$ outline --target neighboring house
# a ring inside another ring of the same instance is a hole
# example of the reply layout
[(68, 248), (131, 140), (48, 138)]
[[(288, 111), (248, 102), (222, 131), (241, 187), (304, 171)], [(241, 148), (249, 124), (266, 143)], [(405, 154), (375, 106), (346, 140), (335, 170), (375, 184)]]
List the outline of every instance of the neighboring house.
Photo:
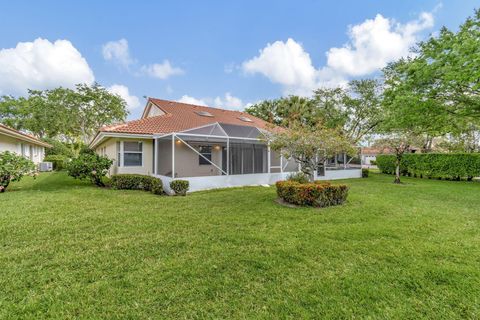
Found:
[[(384, 148), (368, 147), (362, 147), (361, 151), (361, 155), (362, 165), (366, 167), (370, 167), (375, 165), (371, 162), (376, 160), (377, 155), (382, 154), (390, 154), (394, 153), (390, 150)], [(421, 151), (417, 148), (413, 147), (411, 147), (408, 153), (415, 153)]]
[(32, 136), (19, 131), (4, 125), (0, 123), (0, 152), (9, 151), (14, 152), (27, 158), (31, 160), (36, 164), (37, 164), (43, 161), (45, 154), (45, 149), (52, 146)]
[[(176, 178), (190, 180), (190, 191), (233, 186), (271, 184), (286, 177), (290, 173), (299, 171), (299, 165), (292, 160), (285, 159), (269, 148), (268, 144), (264, 139), (263, 133), (270, 130), (281, 130), (260, 119), (243, 112), (233, 111), (149, 98), (141, 119), (103, 127), (97, 133), (89, 146), (99, 154), (107, 156), (115, 161), (109, 174), (131, 173), (156, 176), (162, 179), (167, 190), (170, 181)], [(327, 173), (321, 178), (326, 179), (360, 177), (360, 170), (354, 170), (349, 173)]]

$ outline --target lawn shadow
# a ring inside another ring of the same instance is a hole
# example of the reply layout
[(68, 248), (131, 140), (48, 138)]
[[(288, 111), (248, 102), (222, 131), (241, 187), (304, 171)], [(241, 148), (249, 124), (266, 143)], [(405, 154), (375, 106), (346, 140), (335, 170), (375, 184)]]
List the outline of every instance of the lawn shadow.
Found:
[(89, 187), (92, 185), (86, 181), (82, 181), (74, 179), (66, 174), (66, 172), (53, 172), (51, 173), (42, 173), (36, 178), (28, 176), (23, 178), (20, 182), (15, 182), (11, 184), (7, 190), (7, 192), (37, 191), (54, 191), (78, 188), (84, 188)]

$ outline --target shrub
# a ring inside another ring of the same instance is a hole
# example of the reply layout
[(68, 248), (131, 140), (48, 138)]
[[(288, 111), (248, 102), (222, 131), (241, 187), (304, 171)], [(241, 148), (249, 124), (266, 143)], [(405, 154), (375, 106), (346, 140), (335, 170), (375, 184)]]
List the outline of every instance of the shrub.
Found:
[(26, 175), (31, 174), (35, 172), (35, 166), (33, 162), (28, 159), (24, 158), (24, 157), (8, 151), (0, 153), (0, 192), (5, 192), (9, 184), (14, 181), (20, 181), (23, 176)]
[(174, 191), (176, 195), (180, 195), (185, 196), (189, 188), (189, 181), (185, 180), (174, 180), (170, 182), (170, 188)]
[(140, 190), (149, 191), (155, 194), (163, 194), (163, 185), (161, 180), (157, 178), (150, 176), (135, 174), (119, 174), (111, 176), (111, 187), (115, 189), (132, 190)]
[(280, 181), (276, 183), (277, 195), (286, 202), (292, 204), (305, 206), (324, 207), (338, 205), (344, 203), (348, 195), (348, 187), (345, 185), (331, 185), (330, 183), (322, 181), (316, 181), (313, 183), (301, 184), (294, 181)]
[(294, 181), (302, 184), (303, 183), (308, 183), (310, 182), (309, 178), (305, 173), (301, 172), (297, 172), (289, 175), (287, 179), (289, 181)]
[(78, 157), (70, 162), (67, 166), (68, 174), (76, 179), (87, 179), (96, 185), (101, 187), (105, 186), (103, 180), (107, 173), (113, 162), (113, 161), (103, 156), (97, 154), (93, 154), (83, 153)]
[(377, 165), (377, 161), (375, 160), (370, 160), (370, 164), (373, 165)]
[(362, 168), (362, 178), (368, 178), (369, 176), (369, 169), (367, 168)]
[(58, 171), (65, 169), (67, 164), (67, 157), (66, 157), (63, 155), (49, 155), (44, 158), (44, 161), (48, 162), (52, 162), (54, 171), (55, 170)]
[[(476, 153), (464, 154), (440, 154), (428, 153), (426, 154), (404, 154), (401, 164), (401, 170), (402, 174), (408, 174), (420, 177), (436, 178), (457, 179), (464, 178), (470, 180), (474, 177), (480, 176), (480, 154)], [(395, 156), (391, 155), (381, 155), (377, 157), (377, 163), (379, 168), (382, 173), (393, 174), (395, 171)]]

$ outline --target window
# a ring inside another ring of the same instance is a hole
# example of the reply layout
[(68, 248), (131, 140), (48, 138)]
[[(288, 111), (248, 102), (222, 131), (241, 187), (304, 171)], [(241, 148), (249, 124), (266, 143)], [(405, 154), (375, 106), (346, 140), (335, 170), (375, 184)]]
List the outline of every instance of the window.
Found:
[(123, 166), (127, 167), (128, 166), (143, 166), (143, 143), (135, 141), (123, 141), (120, 148), (124, 153), (119, 155), (121, 156), (123, 155)]
[(208, 117), (213, 117), (213, 116), (210, 112), (206, 111), (196, 111), (197, 114), (201, 116)]
[[(200, 146), (199, 149), (199, 151), (202, 156), (199, 155), (199, 165), (211, 165), (211, 162), (208, 162), (212, 160), (212, 147), (210, 146)], [(208, 159), (209, 161), (205, 160)]]

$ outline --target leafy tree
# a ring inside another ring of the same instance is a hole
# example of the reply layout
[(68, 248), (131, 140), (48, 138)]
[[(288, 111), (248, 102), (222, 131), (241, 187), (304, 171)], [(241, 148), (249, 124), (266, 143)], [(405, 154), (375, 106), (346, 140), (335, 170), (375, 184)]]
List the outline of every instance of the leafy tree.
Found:
[(107, 157), (96, 154), (86, 153), (82, 153), (75, 159), (70, 162), (67, 166), (68, 174), (74, 178), (82, 180), (87, 179), (96, 185), (101, 187), (105, 186), (104, 182), (104, 178), (107, 174), (109, 169), (113, 163), (113, 161)]
[(313, 180), (315, 170), (326, 161), (326, 159), (342, 152), (354, 155), (355, 151), (350, 140), (346, 138), (336, 129), (327, 128), (321, 125), (314, 128), (307, 126), (293, 125), (289, 129), (269, 134), (267, 137), (270, 142), (270, 147), (274, 150), (279, 152), (286, 158), (291, 158), (300, 164), (303, 173)]
[(34, 173), (35, 169), (34, 163), (30, 160), (24, 157), (8, 151), (3, 151), (5, 152), (0, 153), (0, 192), (5, 192), (10, 183), (10, 182), (19, 181), (21, 180), (23, 176)]
[(326, 88), (322, 88), (315, 90), (314, 100), (317, 108), (317, 118), (326, 126), (332, 128), (340, 128), (344, 133), (355, 145), (373, 133), (382, 121), (381, 102), (381, 87), (378, 81), (372, 79), (352, 80), (346, 88), (336, 88), (332, 89)]
[(79, 83), (74, 90), (61, 87), (45, 91), (30, 90), (28, 97), (14, 98), (6, 95), (0, 99), (0, 121), (17, 129), (28, 131), (41, 138), (56, 138), (65, 140), (71, 143), (88, 143), (98, 128), (105, 125), (124, 120), (127, 116), (126, 103), (120, 96), (111, 93), (98, 84), (88, 85)]
[(433, 138), (447, 134), (455, 136), (461, 136), (468, 132), (470, 127), (478, 125), (480, 120), (480, 50), (480, 11), (477, 10), (472, 18), (468, 18), (460, 27), (456, 33), (443, 27), (438, 36), (431, 37), (426, 41), (419, 43), (414, 50), (414, 57), (400, 60), (389, 65), (384, 71), (385, 82), (384, 103), (387, 113), (388, 127), (402, 129), (406, 127), (413, 126), (424, 134), (423, 151), (429, 151)]
[(294, 123), (299, 123), (310, 126), (315, 126), (317, 122), (318, 118), (316, 114), (317, 111), (313, 101), (308, 98), (296, 96), (287, 96), (289, 97), (284, 97), (274, 100), (267, 100), (246, 108), (246, 112), (274, 124), (287, 127)]

